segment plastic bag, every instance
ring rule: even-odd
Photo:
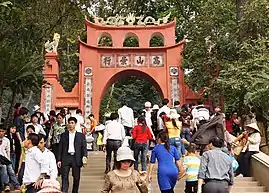
[[[92,135],[91,133],[90,135],[86,136],[86,142],[89,143],[93,142],[94,140],[93,136]]]

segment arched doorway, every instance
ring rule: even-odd
[[[101,122],[105,113],[118,111],[116,110],[121,107],[122,101],[126,101],[133,110],[137,112],[143,108],[146,101],[150,101],[152,104],[156,104],[160,105],[161,101],[164,96],[163,92],[160,86],[151,76],[144,72],[137,70],[124,70],[114,75],[107,83],[103,91],[101,100],[100,104],[99,117]]]

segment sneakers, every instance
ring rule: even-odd
[[[10,192],[10,186],[6,185],[4,189],[4,192]]]
[[[240,174],[235,177],[237,178],[241,178],[245,177],[241,174]]]

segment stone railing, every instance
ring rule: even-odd
[[[261,185],[266,187],[267,191],[269,190],[269,156],[261,152],[256,154],[255,153],[252,157],[251,162],[251,167],[252,175],[260,184]]]

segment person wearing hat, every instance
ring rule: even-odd
[[[148,189],[146,183],[146,179],[147,175],[146,172],[141,173],[141,174],[135,170],[131,169],[131,167],[133,164],[135,160],[133,156],[133,152],[129,147],[123,146],[119,148],[117,152],[117,156],[115,166],[115,170],[114,170],[110,172],[105,176],[105,180],[103,188],[101,192],[102,193],[137,193],[137,188],[139,188],[140,192],[143,193],[148,193]]]
[[[42,184],[41,190],[36,193],[61,193],[60,184],[57,180],[53,179],[45,179]]]
[[[241,153],[238,158],[239,166],[237,173],[239,173],[243,175],[245,177],[251,177],[250,167],[250,163],[251,157],[252,155],[259,152],[259,148],[261,140],[261,136],[260,131],[256,123],[253,123],[246,125],[247,130],[243,132],[243,135],[246,137],[247,141],[247,142]]]
[[[34,114],[36,114],[38,118],[38,123],[41,125],[43,125],[48,121],[45,116],[40,110],[40,106],[39,105],[35,105],[33,110],[34,112]]]
[[[180,116],[177,112],[176,109],[171,109],[169,114],[168,116],[170,120],[169,120],[165,122],[165,126],[164,131],[168,133],[169,139],[169,141],[170,145],[175,146],[178,151],[180,155],[184,155],[185,153],[184,149],[180,146],[182,146],[180,134],[181,134],[182,127],[182,123],[183,122],[179,121]]]

